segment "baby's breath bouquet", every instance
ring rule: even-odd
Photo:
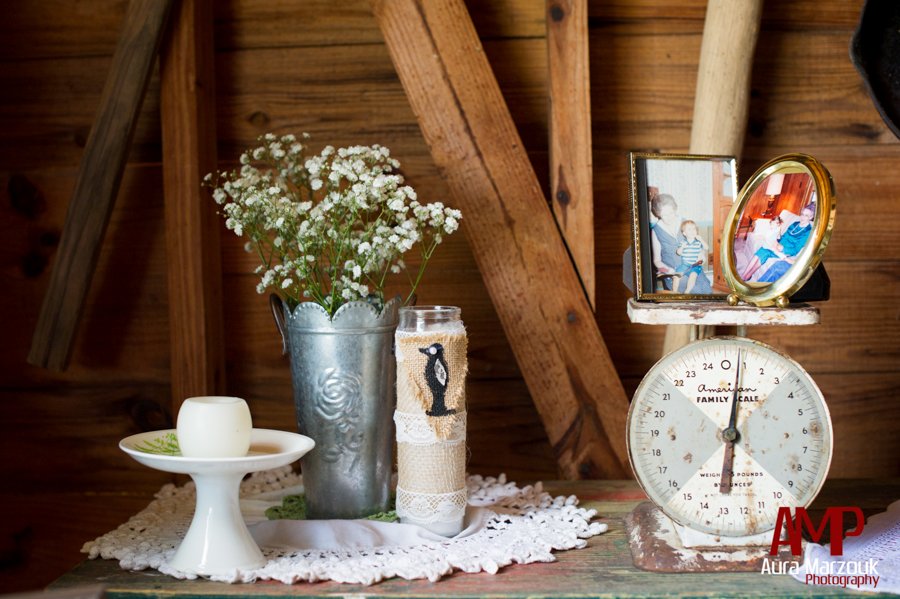
[[[259,145],[240,156],[240,170],[207,175],[205,180],[221,210],[227,228],[247,240],[246,249],[257,254],[261,262],[256,271],[261,278],[256,291],[274,290],[292,307],[303,301],[315,301],[332,315],[343,303],[364,299],[380,308],[384,305],[384,287],[388,274],[405,272],[409,278],[411,298],[434,251],[445,236],[457,230],[462,213],[439,202],[422,204],[398,172],[401,163],[390,157],[389,149],[378,145],[335,148],[327,146],[317,154],[307,154],[307,134],[277,136],[270,133],[259,138]],[[401,256],[418,245],[422,258],[415,277],[408,271]]]

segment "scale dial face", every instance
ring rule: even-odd
[[[671,519],[691,529],[722,536],[746,536],[774,529],[779,507],[807,507],[816,496],[826,476],[832,455],[832,428],[828,409],[815,382],[797,363],[767,345],[743,338],[718,337],[694,342],[664,357],[646,375],[636,392],[628,413],[627,436],[630,460],[638,481],[651,500]],[[730,463],[730,477],[725,473]]]

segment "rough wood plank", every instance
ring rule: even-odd
[[[752,327],[748,336],[779,346],[815,374],[831,372],[897,372],[898,345],[896,340],[900,339],[900,321],[897,317],[897,307],[900,303],[900,263],[884,261],[871,263],[827,262],[832,284],[832,299],[819,304],[822,324],[816,327],[801,327],[789,330]]]
[[[5,455],[18,457],[4,463],[4,475],[9,482],[3,489],[26,492],[50,494],[66,490],[103,491],[138,490],[149,491],[173,479],[171,475],[151,470],[137,463],[118,448],[118,441],[125,437],[139,432],[171,428],[173,421],[168,400],[168,385],[130,384],[61,385],[48,389],[17,390],[7,389],[0,390],[0,400],[5,416],[0,423],[0,448]]]
[[[261,133],[267,131],[308,131],[312,136],[311,145],[374,143],[387,144],[406,168],[410,148],[426,148],[386,47],[378,45],[291,49],[285,48],[235,52],[217,55],[219,148],[221,159],[236,159],[240,151]],[[498,80],[527,148],[547,149],[547,51],[542,39],[486,41],[483,48],[490,61],[499,65]],[[295,71],[291,78],[280,77],[286,69]],[[303,70],[296,70],[296,64],[304,64]],[[546,162],[540,166],[546,171]]]
[[[402,157],[424,144],[383,45],[239,50],[217,54],[217,113],[221,159],[232,160],[262,132],[310,130],[316,143],[384,143]],[[756,54],[745,162],[739,170],[746,174],[779,151],[797,150],[846,156],[845,152],[872,148],[868,157],[895,150],[897,140],[882,123],[845,55],[849,30],[841,33],[762,31]],[[638,21],[641,35],[627,35],[619,24],[591,31],[592,129],[604,133],[604,144],[595,144],[595,198],[610,166],[627,164],[624,154],[629,149],[687,150],[701,35],[658,30],[654,22]],[[6,110],[0,113],[0,163],[9,170],[78,163],[110,61],[105,56],[79,59],[0,62],[0,87],[5,90]],[[528,152],[547,152],[547,51],[543,38],[489,41],[483,45]],[[161,161],[156,80],[152,80],[137,127],[131,160],[137,162]],[[548,169],[546,155],[532,160],[539,175]],[[594,236],[601,252],[604,240]],[[292,77],[281,76],[290,69]]]
[[[218,49],[236,49],[266,47],[341,45],[382,42],[366,0],[347,0],[337,3],[326,0],[307,0],[299,5],[288,0],[242,0],[216,3],[215,37]],[[74,3],[69,0],[43,0],[39,2],[10,2],[0,27],[0,55],[10,59],[111,55],[116,44],[116,35],[127,6],[127,0],[110,0]],[[701,29],[707,0],[680,0],[676,2],[660,2],[656,0],[591,0],[588,4],[592,28],[605,29],[616,26],[639,32],[651,24],[655,31],[670,25],[684,32]],[[520,0],[466,0],[477,30],[482,39],[544,37],[544,7],[541,2],[524,2]],[[772,4],[763,13],[764,28],[804,32],[837,30],[850,31],[857,23],[862,0],[847,2],[823,2],[819,0],[792,0],[789,11]]]
[[[789,10],[785,10],[785,5],[774,4],[765,8],[763,15],[763,23],[765,27],[775,29],[792,29],[804,31],[842,29],[852,29],[857,23],[862,0],[854,0],[850,2],[824,2],[813,0],[792,0]],[[652,20],[656,22],[670,20],[685,26],[694,26],[698,23],[702,26],[707,6],[707,0],[681,0],[677,3],[654,0],[592,0],[589,4],[591,22]]]
[[[715,155],[740,156],[743,145],[749,107],[751,70],[755,47],[759,31],[763,0],[746,0],[736,5],[728,0],[709,0],[707,7],[698,70],[689,153]],[[667,326],[662,352],[663,356],[689,342],[691,338],[690,325]],[[720,248],[712,247],[710,251],[718,255]]]
[[[82,561],[86,556],[79,552],[84,543],[113,529],[146,506],[152,498],[153,488],[137,490],[123,489],[111,492],[99,492],[86,488],[77,490],[61,489],[53,493],[35,493],[7,488],[0,492],[0,509],[6,514],[15,514],[12,518],[4,518],[0,524],[0,546],[3,552],[3,566],[0,570],[0,587],[4,593],[36,591],[49,584]]]
[[[590,80],[588,43],[587,0],[546,0],[546,9],[550,114],[550,196],[554,214],[591,305],[595,308],[596,284],[594,257],[594,217]]]
[[[895,372],[849,376],[840,374],[819,374],[814,377],[825,398],[830,411],[834,430],[834,445],[838,450],[832,460],[830,478],[847,478],[861,476],[877,479],[900,476],[900,436],[890,430],[897,421],[896,396],[895,390],[900,383],[900,373]],[[872,439],[877,439],[879,444],[883,438],[886,443],[884,450],[872,451]]]
[[[4,89],[6,109],[0,112],[0,163],[10,170],[77,166],[84,157],[86,142],[96,118],[106,75],[110,72],[112,61],[108,56],[53,60],[45,59],[25,62],[0,62],[0,88]],[[158,84],[158,77],[154,74],[148,84],[140,115],[137,119],[128,158],[132,162],[160,162]]]
[[[49,275],[49,267],[65,220],[66,208],[78,172],[75,167],[0,174],[0,274],[6,291],[0,294],[0,313],[13,315],[4,331],[4,343],[0,345],[0,377],[4,388],[51,388],[57,385],[118,383],[128,385],[166,383],[169,371],[164,229],[162,210],[161,173],[159,167],[132,166],[126,169],[98,259],[95,278],[86,298],[80,333],[75,342],[72,362],[66,373],[56,373],[26,363],[27,352]]]
[[[299,5],[291,0],[243,0],[239,2],[215,2],[215,35],[217,49],[224,50],[271,47],[314,47],[359,44],[382,44],[382,38],[366,0],[347,0],[337,3],[327,0],[307,0]],[[109,0],[73,3],[69,0],[44,0],[40,2],[19,2],[7,6],[6,17],[0,24],[0,55],[9,60],[98,56],[111,56],[115,47],[117,34],[129,0]],[[475,24],[481,36],[492,39],[507,38],[540,37],[544,35],[543,7],[538,3],[515,0],[474,0],[469,2]]]
[[[463,223],[480,269],[566,477],[609,476],[625,473],[624,423],[627,401],[588,304],[558,233],[464,6],[455,0],[419,4],[413,1],[383,2],[373,1],[375,14],[424,135],[458,205],[468,214]]]
[[[811,149],[843,146],[896,145],[896,138],[882,125],[846,55],[846,41],[852,31],[797,34],[791,31],[763,30],[759,35],[754,61],[746,150],[760,145]],[[640,23],[640,34],[627,35],[618,24],[609,29],[591,29],[592,117],[594,131],[607,131],[608,147],[687,151],[694,99],[701,37],[698,33],[658,31],[648,23]]]
[[[359,44],[380,44],[383,40],[376,24],[371,17],[371,10],[365,1],[353,0],[336,3],[326,0],[305,1],[300,7],[293,0],[254,1],[233,3],[217,3],[216,36],[218,48],[243,48]],[[467,0],[476,29],[483,38],[493,39],[502,38],[541,37],[545,34],[541,3],[513,0]],[[301,29],[305,35],[296,35]]]
[[[172,403],[176,412],[184,398],[223,393],[225,385],[225,372],[220,245],[221,220],[209,193],[202,186],[203,177],[216,168],[214,61],[212,30],[213,8],[211,0],[181,0],[175,13],[172,25],[160,55],[163,164],[168,271],[169,315]]]
[[[64,370],[68,364],[73,339],[81,317],[84,300],[92,279],[101,243],[121,178],[134,128],[171,4],[171,0],[133,0],[125,19],[125,24],[102,97],[96,121],[88,140],[49,285],[39,317],[29,355],[29,362],[55,370]]]

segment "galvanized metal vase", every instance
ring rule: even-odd
[[[392,348],[393,337],[398,321],[399,298],[389,300],[381,311],[366,302],[350,302],[340,307],[332,318],[317,303],[302,303],[292,311],[275,295],[271,301],[274,316],[284,342],[284,351],[290,355],[295,407],[299,431],[315,440],[317,446],[301,459],[308,517],[314,519],[357,518],[389,510],[394,434],[392,415],[395,408],[395,360]]]

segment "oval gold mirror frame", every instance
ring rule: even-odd
[[[836,209],[836,199],[832,177],[825,167],[815,158],[805,154],[795,153],[780,156],[763,165],[741,189],[726,222],[721,245],[721,260],[724,276],[732,292],[727,301],[733,305],[741,301],[757,306],[787,306],[790,296],[802,287],[818,266],[830,238],[833,227]],[[788,270],[772,283],[747,282],[738,274],[734,249],[735,239],[747,205],[754,193],[771,174],[805,173],[811,177],[816,193],[816,208],[811,235]]]

